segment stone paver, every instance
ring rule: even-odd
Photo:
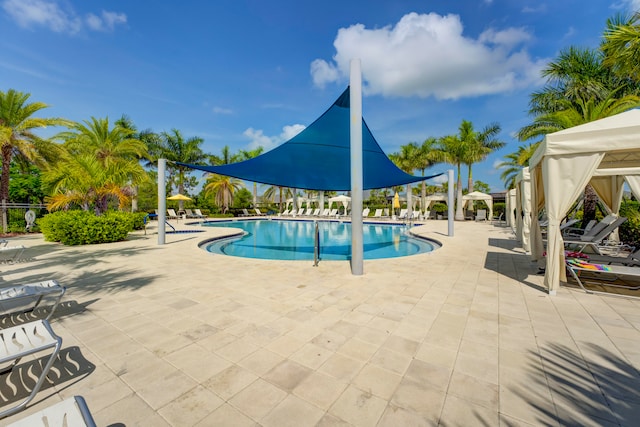
[[[157,234],[133,233],[127,242],[71,248],[43,241],[39,234],[11,239],[28,247],[25,261],[0,265],[3,286],[54,278],[69,288],[51,324],[67,349],[53,386],[46,387],[26,410],[1,421],[14,421],[72,395],[84,395],[99,425],[156,426],[342,426],[591,425],[632,426],[640,416],[640,300],[586,294],[566,285],[553,297],[544,292],[543,279],[507,228],[488,223],[456,222],[454,237],[448,237],[446,221],[431,221],[413,231],[442,242],[443,247],[431,253],[402,258],[365,261],[364,276],[351,276],[349,263],[322,261],[316,269],[308,262],[254,260],[213,255],[197,247],[199,242],[226,233],[218,228],[195,234],[166,235],[166,245],[157,246]],[[180,222],[179,228],[197,228]]]

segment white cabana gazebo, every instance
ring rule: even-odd
[[[329,209],[332,209],[332,206],[335,202],[336,204],[340,203],[342,204],[345,210],[345,215],[351,202],[351,198],[348,196],[344,195],[340,195],[338,196],[332,197],[328,199],[329,201]]]
[[[463,203],[463,207],[464,207],[471,202],[476,201],[483,201],[487,204],[488,210],[488,218],[490,221],[493,217],[493,199],[491,195],[481,192],[475,191],[462,196]]]
[[[533,260],[542,259],[543,247],[537,213],[544,207],[548,218],[546,268],[544,282],[550,294],[555,294],[562,279],[566,282],[566,273],[564,265],[564,245],[560,229],[560,222],[586,185],[591,182],[599,197],[614,213],[618,212],[622,197],[624,177],[637,198],[640,194],[639,178],[640,172],[640,109],[634,109],[623,113],[547,135],[531,158],[529,167],[531,174],[532,206],[531,247]]]
[[[516,188],[516,219],[515,217],[516,235],[517,241],[521,242],[523,250],[528,253],[531,251],[530,246],[531,212],[531,183],[529,169],[530,168],[526,167],[519,171],[515,178]]]
[[[516,207],[516,189],[514,188],[507,192],[506,199],[506,213],[505,217],[506,219],[506,223],[515,233],[516,227],[515,213]]]
[[[437,202],[443,202],[447,203],[448,199],[448,198],[447,194],[443,193],[433,193],[435,194],[427,195],[425,198],[424,216],[429,218],[430,213],[429,209],[431,205]]]

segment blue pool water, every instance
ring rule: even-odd
[[[240,228],[246,232],[244,236],[210,242],[204,246],[209,252],[241,257],[265,259],[292,260],[314,260],[314,223],[310,221],[262,220],[247,220],[245,221],[226,221],[205,223],[204,226]],[[434,250],[438,245],[434,242],[408,236],[406,227],[401,225],[385,224],[364,224],[363,234],[364,248],[364,259],[375,259],[407,256]],[[350,260],[351,244],[351,224],[334,221],[320,221],[319,226],[321,247],[320,256],[321,260]]]

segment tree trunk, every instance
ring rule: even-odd
[[[464,215],[462,205],[462,198],[463,194],[462,189],[462,179],[460,174],[461,168],[458,164],[457,173],[458,171],[457,188],[457,196],[456,211],[454,219],[457,221],[464,221]]]
[[[583,215],[582,225],[583,230],[591,220],[595,220],[596,216],[596,212],[597,202],[598,198],[596,193],[592,186],[588,184],[585,188],[584,194]]]
[[[254,182],[253,185],[253,207],[256,208],[257,206],[257,183]]]
[[[2,170],[0,176],[0,201],[2,205],[0,209],[2,217],[2,221],[3,233],[7,233],[8,229],[8,223],[6,203],[9,203],[9,179],[10,165],[12,153],[12,147],[8,144],[2,145]]]
[[[137,212],[138,210],[138,196],[139,186],[134,186],[133,188],[132,203],[131,208],[132,206],[132,212]]]
[[[473,183],[472,170],[472,166],[470,165],[468,165],[468,187],[467,189],[469,193],[473,192]]]

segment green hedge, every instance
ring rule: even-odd
[[[623,200],[620,210],[620,216],[627,218],[627,221],[620,226],[619,233],[620,240],[632,246],[640,247],[640,202],[628,200]]]
[[[122,212],[109,212],[97,217],[93,212],[83,211],[59,211],[47,215],[37,220],[46,241],[53,241],[68,245],[75,245],[105,243],[125,240],[137,221],[138,214],[134,214]]]

